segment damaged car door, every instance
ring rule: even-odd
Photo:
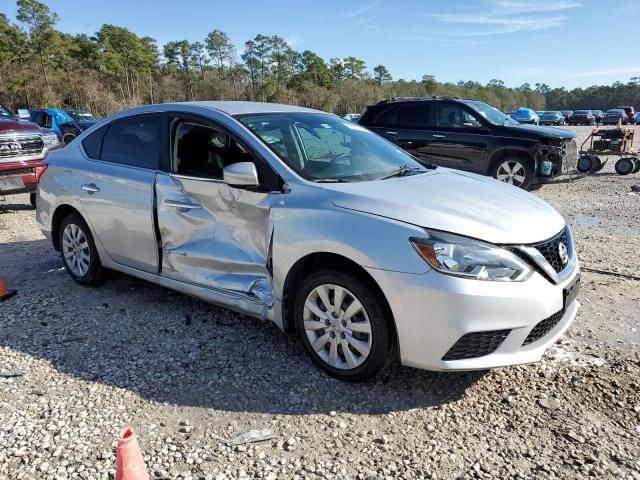
[[[159,172],[156,178],[156,190],[157,222],[159,233],[160,274],[173,279],[218,290],[231,295],[243,294],[252,297],[268,307],[273,303],[272,279],[268,264],[272,228],[270,219],[272,204],[277,193],[269,193],[275,175],[265,163],[241,144],[222,127],[207,120],[176,115],[168,117],[169,153],[167,172]],[[230,186],[223,181],[224,167],[241,162],[252,162],[255,166],[261,186],[246,188]]]

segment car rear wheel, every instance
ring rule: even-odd
[[[34,209],[36,209],[36,194],[35,192],[31,192],[29,198],[31,207]]]
[[[66,145],[68,144],[76,138],[76,135],[72,134],[65,134],[62,140],[63,144]]]
[[[98,285],[102,280],[104,273],[104,269],[101,264],[91,233],[85,221],[77,214],[74,213],[67,216],[63,221],[59,229],[59,242],[62,259],[66,270],[73,279],[80,283],[88,285]]]
[[[516,158],[507,158],[498,162],[494,168],[493,177],[498,180],[524,189],[528,189],[532,181],[533,173],[529,163],[522,159]]]
[[[299,288],[296,296],[294,311],[296,327],[299,337],[315,363],[331,376],[350,381],[361,381],[376,375],[390,364],[394,358],[394,344],[385,309],[377,292],[366,282],[353,275],[334,270],[323,270],[310,275]]]

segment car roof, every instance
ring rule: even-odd
[[[240,101],[192,101],[190,102],[177,102],[161,104],[146,105],[127,110],[126,113],[134,113],[137,111],[151,112],[152,111],[163,111],[172,106],[181,107],[187,106],[202,107],[213,109],[232,115],[256,113],[296,112],[305,112],[326,113],[317,110],[291,105],[262,102]]]

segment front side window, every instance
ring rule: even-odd
[[[252,162],[252,157],[237,142],[224,132],[216,128],[187,120],[174,120],[172,127],[172,171],[177,174],[214,179],[223,179],[223,167],[238,162],[247,161]]]
[[[412,168],[423,171],[423,167],[406,152],[359,125],[329,114],[302,112],[287,113],[250,114],[238,116],[239,120],[246,126],[286,164],[303,178],[313,181],[357,181],[374,180],[387,176],[402,167]]]
[[[158,153],[160,118],[157,114],[131,117],[115,121],[111,123],[104,137],[101,155],[101,160],[138,167],[156,169],[158,162]]]
[[[442,104],[437,106],[436,122],[436,126],[442,128],[462,129],[469,128],[477,128],[482,126],[475,117],[460,105],[452,104]]]

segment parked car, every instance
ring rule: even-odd
[[[41,126],[53,130],[58,136],[61,141],[66,144],[73,140],[76,136],[97,121],[90,113],[79,110],[68,110],[52,108],[48,109],[30,109],[31,121]]]
[[[625,112],[627,119],[627,124],[635,124],[635,112],[636,114],[634,107],[630,106],[620,106],[615,108],[620,109],[621,109]]]
[[[600,110],[591,110],[595,118],[597,124],[598,123],[602,123],[602,122],[604,118],[604,112]]]
[[[561,112],[565,118],[565,122],[569,123],[568,122],[573,112],[574,111],[568,110],[563,110],[565,111],[561,111]]]
[[[596,118],[590,110],[577,110],[573,112],[573,113],[568,122],[570,126],[571,125],[596,125]]]
[[[282,330],[295,330],[313,360],[329,374],[348,380],[360,380],[376,374],[398,356],[403,365],[436,370],[481,369],[535,361],[564,332],[576,315],[579,268],[571,232],[561,215],[543,201],[517,188],[470,174],[418,163],[401,149],[364,128],[336,116],[300,107],[248,102],[193,102],[140,107],[119,113],[82,133],[75,142],[49,155],[39,186],[37,221],[59,251],[68,274],[80,284],[98,284],[106,268],[118,270],[250,315],[275,322]]]
[[[357,122],[361,116],[361,114],[346,114],[341,117],[352,122]]]
[[[35,209],[37,178],[43,167],[42,161],[49,151],[58,147],[58,138],[54,133],[29,121],[19,119],[6,107],[0,104],[0,195],[7,195],[23,193],[30,193],[30,203]]]
[[[97,122],[97,119],[90,113],[84,110],[72,109],[65,109],[64,111],[71,117],[73,121],[62,124],[62,143],[67,144],[77,137],[82,132]]]
[[[539,125],[549,125],[553,126],[560,125],[565,125],[565,121],[564,117],[560,112],[554,111],[548,111],[544,112],[540,118]]]
[[[408,99],[387,101],[368,107],[359,123],[400,146],[412,154],[420,161],[491,176],[497,179],[526,189],[564,172],[577,163],[577,150],[574,133],[563,129],[522,125],[494,107],[478,101],[448,97],[429,97],[422,99]]]
[[[637,125],[640,124],[640,112],[638,112],[636,113],[635,122]]]
[[[539,125],[539,117],[536,112],[531,109],[524,107],[519,107],[514,113],[509,116],[513,119],[522,124],[528,124]]]
[[[605,114],[603,120],[603,124],[616,124],[620,121],[623,125],[628,123],[628,118],[625,111],[622,109],[609,109]]]

